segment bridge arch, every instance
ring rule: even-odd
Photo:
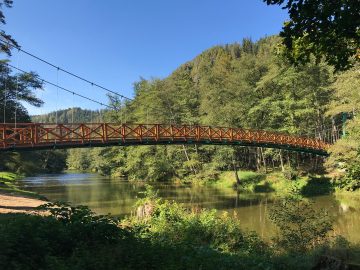
[[[261,147],[283,149],[292,151],[312,153],[317,155],[326,156],[330,144],[318,139],[262,130],[254,130],[237,128],[194,125],[143,124],[92,123],[62,124],[24,123],[18,124],[0,124],[0,151],[31,150],[61,148],[96,147],[104,146],[155,145],[184,144],[232,145]]]

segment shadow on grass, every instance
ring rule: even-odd
[[[330,180],[330,178],[324,177],[319,177],[309,176],[309,179],[306,184],[301,188],[300,193],[304,196],[308,197],[309,196],[313,196],[326,195],[330,194],[334,191],[334,187]]]
[[[264,182],[266,183],[256,185],[254,188],[254,192],[259,193],[267,193],[274,192],[275,190],[271,185],[269,182]]]

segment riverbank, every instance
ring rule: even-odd
[[[11,213],[37,213],[36,208],[41,205],[42,205],[48,202],[46,201],[27,197],[23,197],[18,195],[0,194],[0,214]]]
[[[47,201],[45,197],[33,192],[21,189],[16,182],[23,177],[17,174],[9,172],[0,172],[0,214],[17,213],[37,213],[36,208],[41,205],[47,203]]]
[[[21,188],[19,186],[16,182],[20,180],[24,177],[23,176],[10,172],[0,172],[0,195],[2,194],[9,195],[18,196],[36,199],[42,200],[46,200],[46,198],[34,192],[28,191]]]

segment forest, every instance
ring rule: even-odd
[[[355,66],[348,71],[335,73],[332,67],[323,62],[318,63],[314,60],[310,63],[295,67],[290,64],[287,59],[277,53],[279,37],[273,36],[254,42],[246,38],[241,43],[213,47],[181,66],[165,79],[140,80],[134,84],[135,97],[132,102],[122,103],[114,97],[110,99],[114,106],[121,107],[119,112],[111,111],[105,112],[105,120],[109,122],[151,123],[196,124],[237,127],[284,132],[292,134],[310,136],[331,136],[334,132],[341,135],[344,129],[345,134],[330,150],[331,155],[326,161],[322,158],[303,153],[294,153],[281,150],[227,146],[156,146],[96,148],[90,150],[75,149],[68,152],[67,165],[69,169],[98,171],[103,174],[115,176],[126,176],[129,180],[162,181],[173,179],[183,179],[196,180],[207,179],[216,180],[222,171],[237,170],[253,170],[261,172],[281,171],[285,173],[294,172],[301,174],[320,174],[329,173],[340,182],[345,180],[347,189],[355,189],[359,187],[359,162],[358,158],[359,144],[359,134],[357,113],[360,107],[360,98],[356,86],[360,81],[359,67]]]

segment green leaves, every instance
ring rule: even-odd
[[[305,252],[316,247],[320,244],[324,243],[328,240],[327,235],[330,230],[332,230],[332,221],[327,212],[323,210],[314,210],[313,203],[310,202],[297,196],[292,196],[275,202],[273,206],[271,207],[269,217],[277,226],[279,230],[279,234],[275,240],[276,244],[281,248],[287,251],[294,252]]]
[[[326,61],[338,70],[342,70],[350,68],[354,62],[360,60],[359,54],[360,40],[359,25],[360,27],[360,6],[358,1],[354,1],[340,0],[336,1],[318,0],[262,0],[269,5],[279,5],[288,10],[290,21],[285,22],[283,29],[280,35],[283,39],[283,43],[286,47],[285,54],[288,59],[293,63],[300,65],[310,62],[313,55],[319,63],[325,57]]]
[[[12,72],[8,66],[4,62],[0,61],[0,107],[5,109],[5,114],[3,113],[0,114],[0,122],[4,122],[4,116],[7,123],[15,122],[15,110],[16,112],[16,122],[30,122],[30,118],[26,109],[21,102],[25,102],[38,107],[42,105],[43,101],[36,97],[34,91],[38,90],[42,88],[43,84],[40,80],[35,73],[30,73],[25,75],[21,74],[11,75]]]

